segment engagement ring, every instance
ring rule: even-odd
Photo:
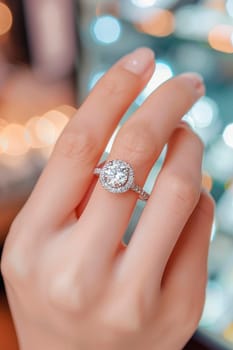
[[[102,168],[95,168],[94,173],[100,177],[100,182],[104,189],[105,189],[112,193],[123,193],[131,190],[135,192],[139,195],[139,199],[146,201],[149,199],[149,195],[143,188],[139,186],[134,183],[134,171],[132,167],[127,162],[120,160],[113,160],[106,162]]]

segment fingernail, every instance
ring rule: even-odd
[[[122,64],[125,69],[137,75],[141,75],[145,73],[150,67],[154,62],[155,57],[154,53],[151,49],[147,48],[140,48],[123,58]]]
[[[182,76],[183,77],[191,81],[197,93],[197,95],[201,97],[202,96],[205,94],[205,87],[203,77],[197,73],[194,73],[191,72],[187,73],[183,73]]]

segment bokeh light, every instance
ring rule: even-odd
[[[37,124],[40,119],[40,117],[36,117],[36,116],[29,119],[25,126],[25,138],[29,145],[33,148],[41,148],[46,146],[38,136],[37,128]]]
[[[154,6],[156,4],[157,0],[131,0],[132,4],[138,7],[142,8],[146,8]]]
[[[233,214],[232,216],[233,208],[233,186],[230,186],[222,195],[219,200],[217,204],[216,213],[219,225],[220,225],[221,229],[221,231],[232,236],[233,234],[232,230],[233,224]]]
[[[147,97],[157,88],[163,83],[172,77],[174,74],[171,67],[168,63],[164,61],[158,60],[156,64],[156,69],[152,77],[149,82],[145,88],[136,100],[136,103],[140,105],[141,104],[142,104]]]
[[[226,144],[228,146],[232,148],[233,148],[233,123],[229,124],[225,127],[223,134],[223,137],[224,141]]]
[[[56,141],[57,139],[60,135],[65,127],[69,121],[69,118],[64,114],[57,110],[52,110],[43,115],[43,117],[52,123],[55,129],[55,133],[56,133],[55,137]]]
[[[174,31],[175,27],[175,19],[174,15],[170,11],[162,9],[157,9],[152,12],[154,13],[147,18],[146,18],[142,21],[136,24],[136,28],[140,31],[148,34],[160,37],[168,36],[169,35]]]
[[[121,24],[119,20],[113,16],[109,15],[102,15],[104,16],[97,17],[92,27],[92,33],[94,37],[95,40],[102,44],[110,44],[115,42],[120,38],[122,29],[121,28]]]
[[[233,178],[233,148],[229,147],[225,142],[222,136],[220,136],[213,142],[212,142],[210,146],[206,151],[204,159],[204,166],[205,170],[212,174],[215,180],[223,184],[229,181]]]
[[[4,128],[0,134],[0,147],[3,151],[5,153],[12,156],[19,156],[25,154],[29,150],[29,146],[28,143],[25,138],[25,129],[22,125],[16,124],[12,123],[14,124],[10,124]]]
[[[227,304],[226,295],[225,297],[224,291],[221,285],[215,282],[209,281],[207,285],[206,293],[207,297],[203,312],[202,318],[201,321],[201,325],[204,327],[208,327],[212,325],[223,315],[225,310],[226,310]]]
[[[11,28],[13,23],[13,17],[11,11],[7,5],[1,2],[0,3],[0,35],[6,34]]]
[[[202,140],[205,145],[209,144],[216,138],[219,133],[221,129],[221,122],[219,116],[219,110],[218,106],[214,100],[204,95],[199,101],[195,103],[191,110],[185,115],[183,119],[192,127]]]
[[[6,120],[0,118],[0,133],[2,129],[5,128],[8,124]]]
[[[45,146],[49,146],[54,144],[56,141],[58,135],[57,134],[56,128],[52,122],[46,118],[44,117],[40,117],[36,124],[36,133],[39,140],[44,143]]]
[[[56,142],[58,135],[58,130],[52,121],[47,118],[43,117],[34,117],[29,120],[26,124],[25,129],[25,139],[28,144],[33,148],[39,148],[48,147],[52,145]]]
[[[4,152],[4,142],[5,144],[4,138],[2,139],[1,135],[1,131],[9,124],[3,119],[0,119],[0,154]]]
[[[195,128],[204,128],[209,127],[214,120],[214,117],[216,113],[217,107],[215,102],[209,98],[207,97],[203,97],[196,103],[194,105],[190,112],[194,125]]]
[[[206,190],[210,192],[212,188],[213,184],[213,180],[210,174],[206,172],[205,171],[202,175],[202,185]]]
[[[226,9],[228,14],[232,17],[233,17],[233,0],[227,0],[226,3]]]
[[[224,330],[223,335],[223,337],[227,340],[231,342],[233,342],[233,323],[230,323],[230,325],[228,325],[228,327]]]
[[[209,32],[208,41],[211,47],[215,49],[216,50],[227,53],[233,53],[233,44],[232,40],[233,34],[233,26],[231,25],[217,25]]]

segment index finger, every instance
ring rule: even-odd
[[[93,170],[105,148],[114,130],[122,117],[130,105],[148,81],[154,70],[154,52],[146,48],[141,48],[124,57],[110,69],[108,73],[102,78],[90,94],[73,119],[67,126],[57,143],[55,149],[49,162],[30,198],[25,208],[30,210],[30,216],[33,216],[33,220],[44,225],[58,225],[63,222],[81,201],[89,186],[93,177]]]

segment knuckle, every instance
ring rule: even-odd
[[[23,250],[17,247],[17,243],[15,244],[14,244],[9,247],[4,247],[3,253],[1,261],[1,272],[4,279],[9,285],[15,286],[24,282],[27,281],[31,268],[29,263],[26,257],[27,255]]]
[[[112,329],[118,334],[131,335],[135,334],[139,332],[144,328],[148,321],[149,317],[147,313],[143,307],[143,303],[139,299],[134,296],[133,298],[129,296],[122,296],[114,306],[114,309],[110,304],[110,311],[105,314],[105,317],[109,318],[109,322]]]
[[[83,130],[74,131],[66,130],[62,135],[58,141],[55,148],[55,154],[59,154],[66,158],[75,160],[76,162],[82,161],[86,162],[89,160],[91,163],[95,159],[98,153],[98,143],[95,136],[86,130],[82,131]]]
[[[84,292],[83,294],[83,288],[80,287],[80,285],[75,284],[72,278],[68,275],[66,270],[66,273],[60,274],[52,278],[49,284],[48,291],[48,297],[50,304],[66,312],[78,314],[85,309],[86,305],[86,297]]]
[[[130,159],[132,163],[140,165],[146,165],[150,164],[155,157],[157,148],[155,143],[155,138],[152,134],[151,130],[145,126],[139,125],[133,126],[129,125],[122,129],[117,138],[116,143],[117,153],[119,153],[119,148],[123,152],[126,157]]]
[[[186,207],[192,209],[197,203],[199,199],[200,195],[200,190],[199,188],[194,181],[190,178],[185,178],[184,176],[180,176],[176,174],[172,174],[171,176],[170,174],[170,178],[168,181],[170,190],[172,194],[176,199],[179,202]]]

